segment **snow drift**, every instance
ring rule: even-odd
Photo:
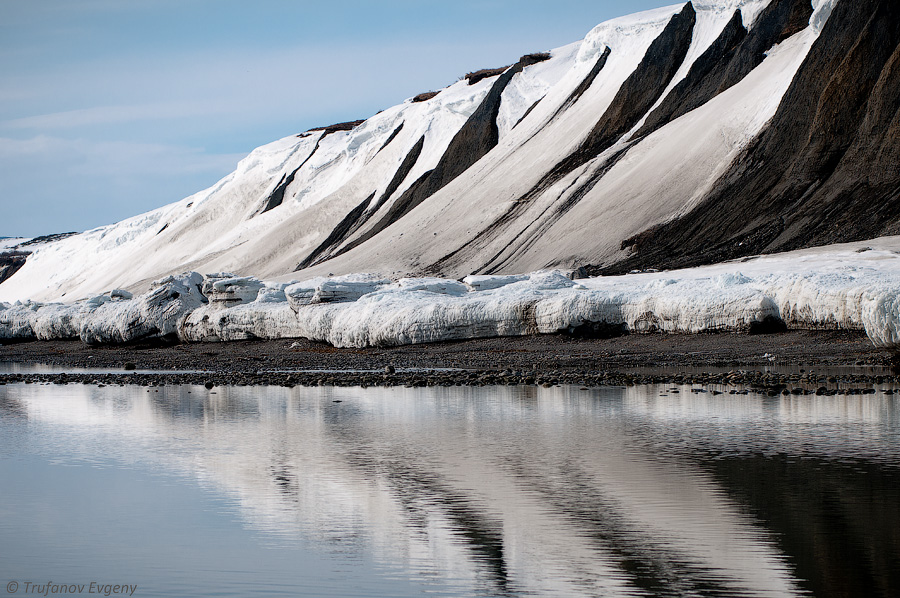
[[[175,334],[183,341],[217,341],[306,337],[341,347],[383,346],[502,336],[554,333],[594,335],[651,332],[767,331],[783,327],[805,329],[827,328],[865,330],[877,347],[900,349],[900,238],[883,239],[876,248],[855,245],[803,251],[696,269],[572,280],[558,269],[518,276],[472,277],[464,283],[436,278],[387,280],[368,275],[320,278],[294,284],[274,283],[217,274],[205,278],[195,273],[157,281],[149,293],[134,298],[101,296],[77,304],[20,304],[0,307],[0,339],[79,337],[87,343],[116,343]]]

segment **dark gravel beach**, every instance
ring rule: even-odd
[[[385,348],[341,349],[300,339],[167,345],[88,346],[76,341],[32,342],[0,346],[0,363],[8,364],[13,373],[0,374],[0,382],[123,384],[294,385],[385,386],[520,384],[577,384],[587,386],[658,383],[726,384],[766,389],[771,393],[830,393],[864,391],[863,386],[900,383],[896,370],[891,371],[891,353],[874,348],[863,333],[846,331],[793,331],[779,334],[630,335],[609,339],[579,339],[558,335],[487,339]],[[36,364],[75,369],[65,373],[42,373],[29,366]],[[79,372],[78,367],[107,371]]]

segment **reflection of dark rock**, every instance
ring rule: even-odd
[[[403,507],[411,525],[427,529],[431,518],[438,514],[450,524],[452,533],[471,554],[474,560],[485,568],[495,595],[508,595],[509,575],[502,522],[484,510],[477,501],[456,488],[441,475],[420,464],[414,455],[386,450],[383,444],[366,442],[364,432],[346,421],[336,418],[328,422],[334,435],[347,450],[346,457],[348,464],[364,472],[365,477],[383,480],[392,488],[392,493]]]
[[[697,208],[682,217],[642,233],[623,245],[634,247],[636,254],[602,272],[621,273],[650,266],[672,268],[711,263],[753,254],[769,253],[890,235],[900,233],[900,118],[900,10],[896,0],[864,0],[838,3],[791,84],[769,126],[745,150]]]
[[[28,415],[28,411],[19,400],[13,398],[4,392],[5,393],[0,393],[0,412],[3,418],[14,418],[27,419]],[[5,385],[6,383],[4,380],[0,385]]]
[[[527,458],[517,460],[507,457],[505,464],[523,484],[527,483],[528,491],[538,495],[556,511],[577,523],[579,535],[590,541],[604,556],[626,583],[637,590],[633,595],[661,596],[734,596],[733,590],[723,583],[715,574],[694,562],[677,549],[662,542],[644,527],[635,524],[620,501],[604,493],[593,476],[587,475],[576,466],[561,468],[559,472],[560,479],[551,484]]]
[[[900,471],[868,462],[840,462],[793,458],[779,455],[770,457],[720,458],[706,462],[727,492],[752,511],[772,534],[773,541],[779,545],[804,588],[819,598],[855,596],[892,597],[900,585],[900,483]]]

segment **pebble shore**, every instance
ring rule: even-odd
[[[0,346],[1,384],[70,384],[164,386],[170,385],[227,386],[402,386],[406,387],[523,385],[550,386],[573,385],[588,387],[645,385],[699,386],[694,392],[737,394],[753,391],[776,395],[826,395],[893,394],[900,383],[900,372],[891,368],[894,356],[874,348],[860,332],[795,332],[755,336],[735,334],[689,335],[633,335],[612,339],[575,339],[558,335],[494,339],[387,348],[341,349],[301,340],[251,341],[173,345],[150,344],[115,347],[91,347],[75,341],[34,342]],[[40,366],[56,371],[42,373]]]
[[[212,388],[219,386],[282,386],[397,387],[526,385],[547,387],[569,385],[589,387],[647,385],[701,385],[697,392],[710,391],[716,394],[741,394],[760,392],[773,396],[780,395],[857,395],[882,393],[893,396],[893,387],[900,385],[900,377],[857,375],[829,376],[808,376],[739,371],[724,373],[704,373],[693,375],[641,375],[619,372],[606,372],[578,374],[557,372],[457,372],[437,371],[396,372],[360,372],[228,373],[224,372],[180,373],[78,373],[46,374],[36,373],[0,375],[0,385],[17,383],[34,384],[88,384],[100,386],[129,385],[152,387],[179,385],[194,385]]]

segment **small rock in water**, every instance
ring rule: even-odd
[[[385,368],[385,373],[390,374],[392,374],[396,371],[394,366],[392,365],[387,365]]]
[[[123,367],[125,371],[129,371],[136,370],[136,364],[132,362],[126,362]]]
[[[212,389],[214,387],[214,383],[211,381],[207,381],[204,386],[208,389]]]

